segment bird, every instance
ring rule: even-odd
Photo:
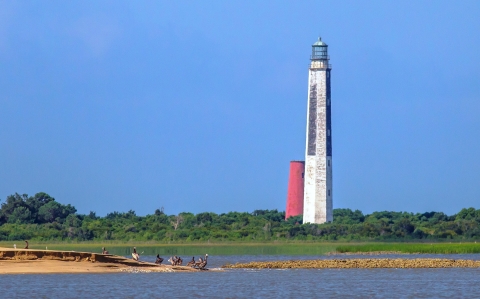
[[[175,254],[172,258],[171,256],[169,260],[168,261],[173,265],[171,266],[175,266],[177,261],[177,257]]]
[[[106,247],[102,247],[102,254],[109,254],[109,252],[104,248]]]
[[[24,249],[29,249],[29,244],[27,240],[25,240],[26,245],[25,245]]]
[[[194,267],[195,265],[195,260],[193,256],[192,259],[192,260],[188,262],[186,266],[189,267],[187,266],[191,267]]]
[[[203,258],[201,257],[199,257],[199,259],[196,263],[195,261],[194,267],[198,267],[199,265],[203,263]]]
[[[162,263],[164,259],[160,257],[159,258],[159,254],[157,254],[155,263],[157,264],[161,264]]]
[[[184,261],[180,258],[182,257],[177,257],[176,264],[176,265],[181,266],[183,262]]]
[[[205,254],[205,258],[202,263],[201,262],[198,266],[199,269],[204,269],[206,267],[207,263],[208,254]]]
[[[136,250],[136,246],[135,248],[134,246],[132,256],[135,261],[138,261],[140,256],[139,255]]]

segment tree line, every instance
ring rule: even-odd
[[[167,215],[162,208],[155,210],[153,214],[139,216],[132,210],[125,212],[112,212],[103,217],[97,216],[95,212],[80,215],[74,206],[61,204],[48,194],[42,192],[31,196],[16,193],[7,197],[0,207],[0,240],[74,240],[79,241],[98,240],[178,242],[203,241],[238,241],[249,242],[279,240],[339,240],[344,241],[431,240],[480,240],[480,209],[464,208],[459,213],[449,216],[442,212],[413,213],[384,211],[365,214],[358,210],[344,209],[333,209],[334,219],[333,223],[317,224],[302,224],[302,216],[291,217],[285,221],[285,212],[274,210],[256,210],[251,213],[243,212],[231,212],[219,214],[208,212],[195,214],[186,212],[175,215]]]

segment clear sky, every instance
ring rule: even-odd
[[[141,216],[163,206],[167,213],[249,211],[257,209],[285,209],[289,160],[304,160],[308,67],[311,44],[320,36],[328,44],[332,66],[333,183],[334,208],[352,208],[368,212],[386,210],[417,212],[442,211],[452,214],[464,207],[480,207],[480,1],[174,1],[0,1],[0,200],[13,193],[47,192],[61,202],[74,204],[81,214],[94,210],[100,215],[133,209]]]

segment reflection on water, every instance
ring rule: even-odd
[[[219,272],[207,271],[196,273],[157,273],[135,274],[128,273],[108,274],[90,274],[8,275],[0,276],[2,289],[1,298],[98,298],[172,298],[198,297],[221,298],[319,298],[345,297],[364,298],[444,298],[477,297],[480,292],[480,269],[331,269],[305,270],[301,269],[289,270],[250,270],[233,269]],[[261,256],[257,255],[243,256],[217,256],[209,254],[209,267],[218,267],[225,263],[252,261],[323,258],[373,258],[370,256]],[[414,258],[423,257],[465,259],[480,259],[480,255],[467,254],[463,255],[389,255],[388,257]],[[154,261],[153,256],[142,256],[143,260]]]
[[[207,253],[217,255],[319,255],[335,251],[336,245],[316,243],[318,244],[279,244],[261,245],[257,244],[251,245],[246,244],[230,245],[177,245],[167,246],[163,245],[159,246],[153,245],[140,245],[136,246],[138,252],[147,255],[154,255],[158,254],[163,255],[197,255]],[[129,246],[115,245],[109,246],[107,245],[90,246],[83,244],[78,245],[72,244],[62,244],[58,245],[49,245],[48,249],[61,250],[69,250],[95,252],[101,252],[101,248],[105,246],[110,254],[125,255],[130,255],[133,249],[133,245]],[[42,247],[32,245],[31,248],[35,248],[42,249]]]

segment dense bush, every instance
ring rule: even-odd
[[[48,240],[150,240],[166,242],[175,241],[233,241],[298,240],[418,240],[422,239],[437,240],[445,239],[472,240],[480,239],[480,211],[473,208],[463,209],[456,215],[449,216],[440,212],[414,213],[383,211],[365,215],[360,210],[334,209],[334,223],[319,224],[302,224],[302,216],[291,217],[285,221],[285,213],[274,210],[256,210],[251,213],[232,212],[219,214],[208,212],[194,214],[185,212],[177,215],[166,215],[162,209],[156,209],[152,215],[138,216],[134,211],[109,213],[104,217],[99,217],[93,211],[86,215],[78,214],[74,206],[61,204],[46,193],[38,193],[33,196],[15,194],[7,197],[0,207],[0,240],[20,240],[25,239]]]

